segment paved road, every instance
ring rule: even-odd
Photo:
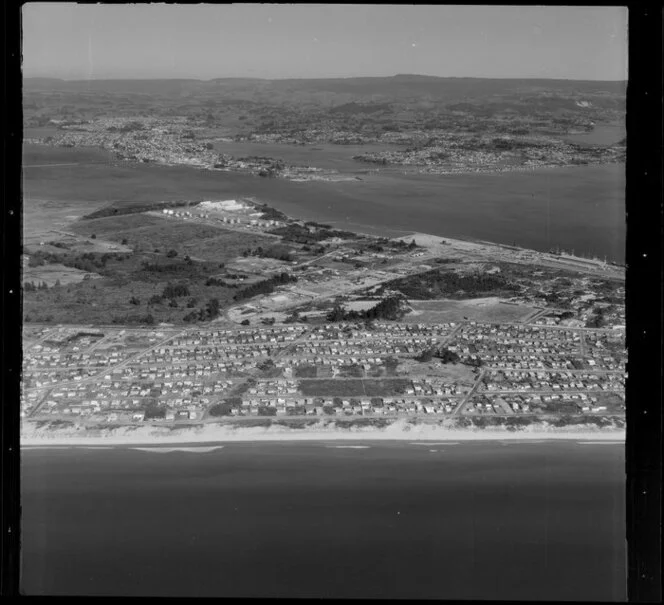
[[[472,396],[477,390],[482,381],[485,374],[485,370],[481,370],[478,374],[477,378],[472,388],[466,395],[461,402],[455,409],[452,413],[453,416],[460,414],[465,407]]]

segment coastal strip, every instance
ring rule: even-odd
[[[324,426],[314,426],[306,430],[281,427],[248,427],[235,429],[225,426],[206,426],[200,429],[184,429],[180,431],[156,431],[148,427],[143,427],[106,430],[101,429],[93,435],[83,437],[79,434],[69,434],[63,431],[25,431],[21,440],[21,448],[36,447],[109,445],[164,446],[191,444],[219,444],[237,442],[342,441],[405,441],[410,444],[421,441],[423,445],[448,445],[474,441],[531,442],[567,440],[594,443],[625,443],[625,429],[599,429],[583,425],[571,430],[569,426],[559,429],[552,427],[527,427],[521,430],[487,429],[470,430],[420,424],[415,425],[402,421],[397,421],[384,428],[369,428],[350,430]]]

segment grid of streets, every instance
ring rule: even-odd
[[[545,319],[531,319],[529,323],[487,323],[472,321],[432,323],[377,322],[371,328],[355,323],[253,327],[229,330],[213,326],[181,329],[33,325],[25,330],[22,418],[74,419],[83,424],[111,422],[115,424],[209,422],[225,417],[302,416],[390,417],[432,415],[538,415],[542,417],[585,414],[624,415],[625,348],[623,330],[563,327],[546,324]],[[438,345],[459,356],[457,363],[415,360],[419,354]]]

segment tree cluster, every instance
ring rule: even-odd
[[[503,277],[495,274],[477,273],[463,275],[453,272],[444,272],[439,269],[435,269],[423,273],[398,279],[385,285],[391,289],[400,291],[409,298],[422,299],[428,299],[459,296],[464,297],[478,297],[490,292],[501,291],[515,291],[519,289],[516,285],[509,282]]]
[[[230,287],[234,287],[223,280],[218,278],[212,277],[210,277],[206,280],[205,285],[208,286],[215,286]]]
[[[238,301],[247,299],[262,294],[268,294],[274,292],[275,288],[280,285],[284,285],[290,283],[297,282],[297,277],[292,276],[285,272],[283,272],[268,279],[258,282],[240,290],[234,295],[234,300]]]
[[[161,419],[165,418],[166,412],[166,408],[153,401],[144,408],[145,416],[145,420],[152,419]]]
[[[192,270],[183,263],[165,263],[167,264],[151,263],[145,260],[142,264],[142,270],[152,273],[166,273],[171,274],[178,273],[189,272]]]
[[[254,249],[248,249],[242,252],[244,257],[255,256],[262,258],[271,258],[284,261],[293,261],[293,255],[290,249],[285,246],[277,244],[264,249],[260,246]]]
[[[603,307],[597,307],[594,312],[588,320],[585,327],[594,328],[599,328],[603,327],[606,323],[605,310]]]
[[[261,218],[267,220],[286,220],[288,217],[283,213],[265,204],[256,208],[262,213]]]
[[[445,348],[432,347],[421,352],[415,359],[420,362],[426,363],[431,361],[435,358],[444,364],[453,363],[458,363],[460,359],[459,355],[449,349]]]
[[[405,312],[403,306],[403,297],[399,295],[392,295],[382,300],[375,306],[363,311],[345,310],[338,302],[327,315],[327,321],[332,322],[366,320],[378,320],[382,319],[389,320],[397,320],[402,318]]]
[[[40,284],[36,285],[32,282],[26,282],[23,287],[25,292],[31,292],[39,290],[44,290],[48,289],[48,284],[47,286],[46,282],[42,281]]]
[[[164,288],[162,294],[162,298],[168,298],[172,299],[185,296],[190,296],[190,292],[188,286],[185,284],[172,284],[168,283]]]
[[[54,264],[58,263],[90,273],[98,272],[104,270],[108,261],[113,255],[106,253],[101,255],[97,255],[91,252],[79,254],[58,254],[40,251],[36,251],[30,255],[28,263],[30,267],[34,267],[41,266],[45,264]]]
[[[347,231],[326,228],[314,227],[313,225],[305,226],[294,224],[290,224],[283,227],[279,227],[269,232],[271,233],[282,236],[284,240],[310,245],[329,238],[352,239],[357,238],[357,234]]]
[[[209,299],[204,308],[198,309],[191,312],[184,316],[183,319],[186,322],[207,321],[215,318],[218,316],[220,309],[220,301],[216,298]]]

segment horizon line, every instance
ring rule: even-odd
[[[419,78],[469,80],[542,80],[576,82],[597,82],[626,83],[629,79],[588,79],[553,77],[527,76],[494,77],[484,76],[435,76],[424,74],[401,73],[388,76],[373,76],[369,75],[355,76],[296,77],[284,77],[278,78],[247,76],[220,76],[209,78],[165,77],[130,77],[88,78],[77,78],[69,79],[53,76],[23,76],[23,80],[32,80],[36,79],[51,80],[66,82],[79,82],[128,81],[187,81],[210,82],[218,80],[248,80],[271,81],[304,80],[341,80],[364,79],[389,79],[409,77]]]

